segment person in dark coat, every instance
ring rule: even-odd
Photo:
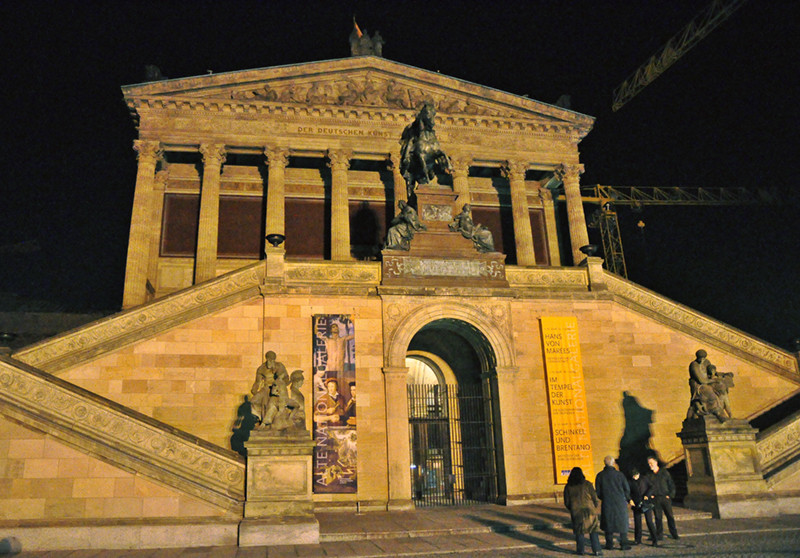
[[[669,472],[665,469],[660,467],[658,460],[654,457],[649,457],[648,462],[651,472],[648,477],[652,485],[650,492],[654,503],[655,523],[657,540],[663,540],[663,526],[662,517],[665,515],[667,519],[668,528],[673,539],[679,539],[674,517],[671,503],[676,493],[676,488],[673,480]]]
[[[591,483],[586,480],[580,467],[574,467],[571,471],[564,489],[564,502],[566,507],[570,512],[572,526],[576,541],[578,555],[583,555],[585,546],[584,534],[589,534],[592,550],[595,556],[602,555],[599,539],[598,507],[599,503],[596,493]]]
[[[595,483],[598,495],[601,501],[601,528],[605,534],[606,543],[605,548],[609,550],[613,548],[613,537],[615,533],[619,533],[620,549],[625,550],[630,549],[627,539],[628,523],[628,503],[630,499],[630,490],[628,482],[625,476],[615,468],[615,458],[608,456],[604,459],[605,467],[597,476]]]
[[[642,515],[646,516],[645,517],[653,546],[657,546],[657,539],[653,513],[653,504],[650,494],[652,486],[648,476],[642,476],[635,467],[631,472],[632,477],[629,482],[631,497],[633,504],[634,536],[634,544],[642,544]]]

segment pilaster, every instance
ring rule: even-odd
[[[151,221],[156,164],[163,153],[159,141],[134,140],[134,148],[137,153],[138,167],[134,196],[126,269],[125,283],[123,297],[123,309],[143,304],[146,299],[146,288],[150,246],[150,232],[155,225]]]
[[[331,169],[331,260],[336,261],[347,261],[351,259],[350,246],[350,236],[348,182],[347,173],[350,163],[351,153],[343,150],[329,150],[327,154],[328,165]]]
[[[389,154],[388,165],[392,172],[394,195],[395,197],[393,206],[395,206],[399,200],[408,201],[408,195],[405,181],[400,171],[400,156],[397,154]]]
[[[561,266],[560,253],[560,249],[558,241],[557,219],[552,191],[544,187],[540,187],[539,194],[543,206],[549,257],[549,265],[554,266]]]
[[[165,169],[156,173],[154,185],[151,214],[150,241],[148,264],[147,283],[149,283],[146,300],[149,300],[157,295],[158,289],[158,268],[161,236],[162,232],[162,221],[164,200],[165,192],[169,177],[169,171]],[[148,292],[152,289],[152,293]]]
[[[518,266],[532,266],[536,264],[527,198],[525,187],[525,173],[527,169],[527,164],[520,161],[508,161],[501,169],[509,182],[517,261]]]
[[[387,454],[389,466],[389,510],[406,510],[412,508],[410,470],[409,423],[407,400],[407,381],[408,367],[383,367],[385,389]]]
[[[562,180],[564,187],[570,236],[571,248],[573,259],[573,265],[579,265],[585,257],[580,250],[581,247],[589,244],[588,232],[580,189],[579,178],[584,166],[562,164],[556,171],[556,175]]]
[[[197,245],[194,280],[195,284],[216,278],[217,247],[219,222],[219,200],[221,176],[221,169],[226,157],[224,145],[218,144],[201,144],[200,151],[203,156],[203,175],[200,200],[200,207],[198,224]]]
[[[455,200],[453,209],[456,213],[460,212],[463,206],[471,203],[471,199],[468,181],[469,168],[471,163],[471,158],[460,156],[455,157],[451,157],[451,164],[453,168],[452,174],[453,178],[453,188],[458,197]]]

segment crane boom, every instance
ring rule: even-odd
[[[679,33],[674,36],[663,46],[661,50],[652,56],[615,89],[613,95],[612,111],[616,112],[644,88],[658,77],[676,61],[736,11],[747,0],[713,0],[710,6],[690,21]]]

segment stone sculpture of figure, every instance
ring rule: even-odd
[[[294,370],[290,377],[289,394],[287,398],[282,402],[282,406],[277,413],[270,426],[270,430],[277,431],[285,431],[289,430],[297,432],[301,432],[305,431],[305,399],[300,389],[304,382],[303,370]]]
[[[420,222],[416,211],[402,199],[398,201],[399,214],[392,220],[390,229],[388,230],[385,245],[386,249],[409,251],[410,247],[410,243],[417,231],[428,229]]]
[[[488,228],[481,224],[475,225],[470,214],[471,210],[470,204],[465,204],[462,209],[461,213],[455,216],[453,220],[449,225],[450,231],[458,231],[466,238],[472,240],[476,248],[480,252],[490,252],[494,251],[494,245],[492,233]]]
[[[688,419],[698,418],[707,415],[714,415],[720,422],[724,422],[727,418],[732,418],[732,414],[728,390],[733,387],[733,373],[727,372],[718,373],[713,365],[709,365],[708,369],[711,377],[707,383],[699,385],[691,401],[687,415]]]
[[[376,31],[372,38],[373,50],[374,54],[379,57],[382,57],[382,49],[385,42],[381,35],[379,31]]]
[[[274,351],[268,351],[265,355],[265,362],[257,368],[255,381],[251,389],[252,398],[250,402],[254,413],[259,417],[260,428],[266,428],[271,424],[275,416],[288,398],[288,389],[289,377],[284,365],[276,360],[277,356]]]
[[[708,373],[708,368],[710,364],[707,358],[707,352],[701,349],[696,352],[696,359],[691,362],[689,366],[689,384],[692,399],[695,395],[699,386],[708,383],[710,379]]]
[[[404,129],[401,139],[401,151],[400,172],[406,182],[409,200],[419,184],[429,184],[436,176],[436,172],[445,173],[452,173],[452,167],[449,159],[442,149],[436,136],[434,129],[436,110],[432,101],[425,99],[413,122]]]

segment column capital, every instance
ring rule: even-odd
[[[155,174],[154,189],[161,191],[165,191],[169,178],[169,169],[162,169]]]
[[[387,169],[399,172],[400,165],[401,159],[400,155],[396,153],[390,153],[387,158]]]
[[[469,168],[472,163],[472,157],[461,155],[454,155],[456,156],[450,157],[451,165],[453,169],[453,178],[465,178],[468,176]]]
[[[502,175],[509,180],[524,180],[526,172],[529,166],[527,162],[518,160],[509,160],[504,162],[500,167]]]
[[[162,157],[164,152],[159,141],[141,140],[138,139],[133,141],[133,148],[137,154],[137,158],[139,162],[150,162],[154,165],[160,157]]]
[[[329,150],[325,153],[328,160],[327,165],[334,171],[342,170],[346,171],[349,167],[350,161],[352,157],[352,152],[348,150]]]
[[[285,167],[289,164],[289,149],[284,147],[272,146],[266,146],[264,149],[264,155],[269,165],[277,165]]]
[[[226,161],[226,153],[224,144],[204,143],[200,145],[199,150],[203,157],[203,161],[204,165],[216,164],[221,165]]]
[[[566,180],[579,180],[580,175],[584,172],[584,166],[581,164],[571,164],[561,163],[554,171],[556,177],[563,181]]]

